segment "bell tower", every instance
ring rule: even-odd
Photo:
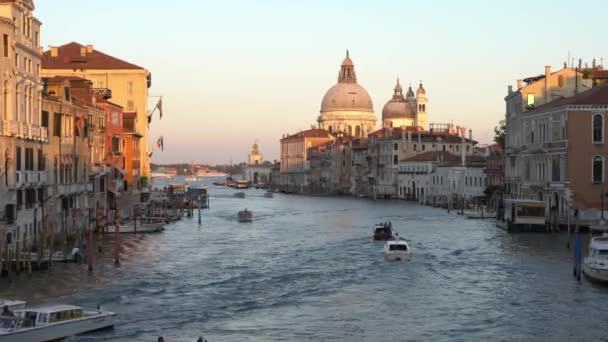
[[[428,125],[427,110],[428,100],[426,96],[426,92],[423,86],[421,81],[416,93],[416,100],[417,104],[416,111],[416,125],[423,128],[423,130],[428,130]]]

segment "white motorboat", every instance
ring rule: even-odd
[[[583,265],[583,273],[592,280],[600,282],[608,282],[608,237],[605,233],[604,236],[592,238],[590,243],[588,256],[584,258]]]
[[[241,222],[252,222],[253,220],[253,212],[246,209],[242,211],[239,211],[238,216],[238,221]]]
[[[119,225],[119,233],[123,234],[124,233],[155,233],[160,232],[165,229],[163,228],[164,224],[163,222],[149,223],[140,223],[138,222],[136,228],[133,223],[123,224]],[[106,233],[111,234],[115,233],[115,225],[109,225],[107,228]]]
[[[411,250],[407,241],[398,239],[396,240],[390,240],[385,243],[384,250],[386,260],[393,261],[409,261],[411,258]]]
[[[463,212],[464,216],[470,219],[495,219],[496,217],[496,213],[494,212],[487,212],[483,207],[479,210],[464,210]]]
[[[185,181],[191,182],[196,181],[198,181],[198,178],[196,176],[192,176],[191,177],[187,177],[186,176]]]
[[[34,308],[28,308],[14,312],[15,317],[0,316],[0,342],[35,341],[52,341],[111,327],[115,324],[115,313],[92,309],[86,309],[78,306],[66,305],[54,305]]]

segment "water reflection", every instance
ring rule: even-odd
[[[249,190],[245,199],[234,198],[232,189],[211,187],[211,209],[204,211],[202,224],[198,226],[196,216],[170,225],[165,232],[140,239],[132,236],[122,237],[122,267],[113,267],[112,240],[105,241],[107,253],[98,258],[93,276],[77,265],[56,265],[52,272],[35,273],[30,281],[22,275],[10,289],[3,279],[0,295],[39,301],[51,296],[56,301],[95,306],[99,304],[120,314],[121,323],[113,330],[78,339],[85,341],[100,338],[121,341],[152,341],[161,334],[169,341],[195,341],[200,334],[210,341],[336,340],[374,341],[429,340],[591,340],[608,336],[608,331],[603,318],[608,296],[607,288],[573,281],[565,235],[526,234],[510,235],[494,227],[490,221],[472,221],[444,211],[403,202],[279,195],[264,199],[262,190]],[[371,226],[379,221],[391,221],[396,231],[410,241],[414,253],[411,263],[387,263],[382,256],[382,243],[371,241]],[[254,223],[237,224],[236,213],[246,207],[254,211]]]

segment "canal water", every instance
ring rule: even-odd
[[[584,280],[580,284],[572,278],[570,251],[566,249],[566,234],[531,234],[510,235],[495,227],[491,221],[467,220],[454,213],[401,201],[374,201],[344,197],[313,197],[277,194],[272,198],[263,198],[264,190],[246,190],[246,199],[234,198],[232,189],[210,186],[211,208],[203,211],[202,224],[198,224],[196,215],[172,224],[162,233],[143,237],[122,236],[121,267],[113,267],[111,238],[104,242],[104,254],[96,256],[95,270],[90,276],[83,265],[57,264],[51,272],[34,273],[30,279],[23,274],[9,286],[6,279],[0,279],[0,297],[22,298],[34,302],[70,303],[93,307],[98,306],[119,313],[119,322],[115,329],[73,339],[77,341],[154,341],[161,335],[168,341],[195,341],[201,335],[209,341],[441,341],[504,340],[590,341],[607,339],[608,287],[595,285]],[[410,242],[414,254],[410,263],[391,263],[383,260],[382,243],[371,240],[371,227],[378,221],[391,221],[395,230]],[[246,207],[254,212],[254,223],[236,223],[237,212]]]

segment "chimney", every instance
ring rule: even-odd
[[[93,53],[94,50],[93,45],[87,45],[86,48],[86,52],[89,54]]]
[[[469,129],[469,140],[472,140],[472,129]]]
[[[513,87],[514,86],[510,85],[508,87],[508,93],[510,96],[513,92]]]
[[[85,47],[81,47],[80,50],[80,55],[81,57],[85,57],[87,53],[87,48]]]
[[[523,81],[521,80],[517,80],[517,86],[518,90],[523,88]]]
[[[551,72],[551,66],[545,66],[545,77],[548,78],[550,76]]]
[[[466,135],[466,128],[464,127],[460,127],[460,136],[464,138]]]
[[[58,48],[56,47],[51,47],[51,57],[58,57]]]

